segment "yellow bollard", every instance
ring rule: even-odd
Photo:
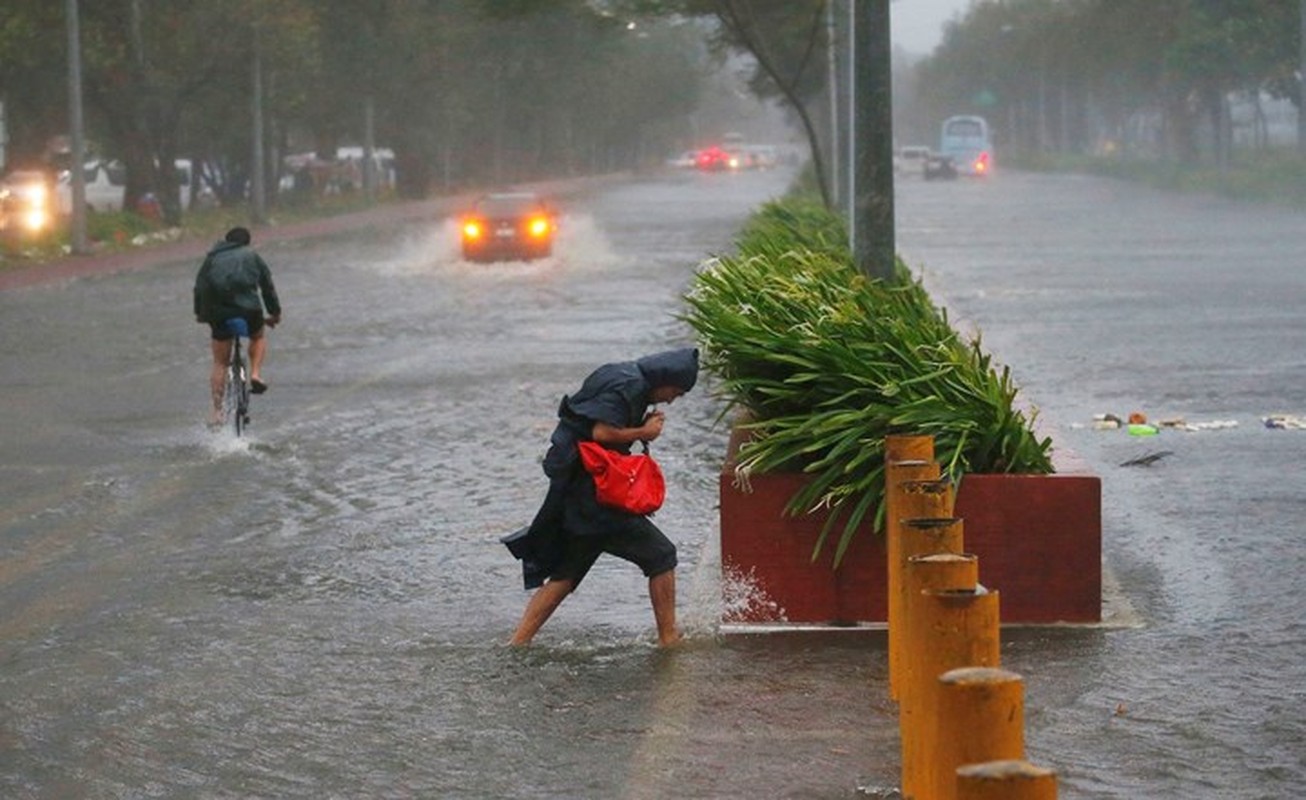
[[[891,699],[897,700],[899,695],[906,624],[903,615],[906,594],[905,575],[909,561],[914,556],[935,553],[961,553],[963,549],[962,520],[943,514],[944,505],[951,506],[951,483],[946,481],[908,482],[900,485],[900,499],[905,511],[939,511],[938,515],[927,513],[924,518],[899,517],[897,528],[890,529],[890,538],[886,546],[888,557],[887,588],[889,682]],[[937,584],[935,588],[973,588],[976,580],[961,585]],[[938,508],[922,507],[922,499],[934,500]],[[916,491],[923,486],[927,491]]]
[[[893,462],[910,460],[931,461],[934,457],[934,439],[932,435],[924,434],[888,434],[884,440],[884,460],[886,465]]]
[[[934,462],[913,461],[885,462],[885,522],[884,526],[886,557],[886,620],[888,624],[888,666],[891,698],[897,699],[897,669],[894,653],[901,646],[901,639],[894,631],[896,627],[901,630],[898,614],[901,589],[901,569],[896,566],[905,562],[900,552],[901,521],[906,518],[950,516],[953,496],[950,482],[939,482],[939,465]],[[945,503],[947,507],[946,514],[942,507]]]
[[[1056,772],[1019,760],[1005,760],[966,765],[957,770],[957,800],[1056,800],[1057,794]]]
[[[919,797],[934,800],[957,800],[957,769],[968,764],[1007,759],[1024,758],[1024,712],[1023,679],[1015,673],[994,667],[964,667],[946,672],[938,677],[938,711],[921,755],[929,760],[928,787],[923,787]]]
[[[918,800],[935,800],[922,793],[929,784],[929,772],[932,755],[929,748],[934,720],[938,713],[938,676],[953,669],[970,666],[995,667],[999,665],[999,594],[978,585],[972,589],[925,589],[908,599],[910,605],[903,657],[904,673],[899,701],[900,729],[903,749],[902,788],[904,796]],[[949,554],[918,557],[909,566],[908,575],[926,568],[922,564],[931,560],[957,558]]]
[[[914,608],[926,600],[924,592],[928,590],[952,589],[973,591],[977,588],[978,558],[972,554],[942,553],[931,553],[910,558],[904,577],[905,588],[909,594],[904,597],[903,623],[908,626],[905,631],[915,630],[912,626],[916,613]],[[904,632],[902,659],[903,692],[899,699],[901,770],[906,791],[908,781],[907,775],[921,775],[920,756],[927,719],[922,718],[918,702],[912,697],[909,684],[913,674],[912,663],[915,657],[912,637]]]

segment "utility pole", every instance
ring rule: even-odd
[[[77,0],[66,0],[65,4],[69,59],[69,97],[71,150],[70,179],[71,194],[70,223],[70,246],[73,253],[79,255],[88,253],[86,224],[85,179],[84,165],[85,157],[83,110],[82,106],[81,61],[79,12]]]
[[[252,107],[253,127],[252,134],[253,142],[251,176],[251,217],[254,224],[263,224],[266,220],[266,210],[264,176],[263,93],[260,26],[256,20],[253,31],[253,76]]]
[[[1299,25],[1298,108],[1297,142],[1299,155],[1306,157],[1306,0],[1300,0],[1299,5],[1300,20]]]
[[[834,205],[843,210],[845,194],[840,166],[840,94],[841,88],[838,53],[842,50],[838,44],[836,22],[835,0],[828,0],[826,4],[827,54],[827,91],[829,111],[831,165],[830,174]]]
[[[377,164],[375,153],[375,105],[374,96],[369,87],[363,101],[364,111],[363,156],[362,173],[363,187],[366,198],[370,202],[376,199],[378,185]]]
[[[852,196],[853,210],[851,231],[854,260],[859,269],[869,277],[889,282],[895,277],[895,241],[891,70],[890,21],[890,0],[861,0],[853,3],[853,79],[854,128],[852,138],[854,143]]]

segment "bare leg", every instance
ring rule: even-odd
[[[574,588],[574,580],[549,580],[534,593],[528,603],[510,644],[517,646],[529,644],[537,632],[551,616],[565,598]]]
[[[659,645],[665,647],[671,646],[679,642],[682,636],[676,624],[676,611],[675,602],[676,594],[674,569],[655,575],[649,579],[649,592],[658,632]]]
[[[229,339],[225,341],[211,340],[211,347],[213,362],[211,367],[210,382],[212,406],[211,421],[220,424],[223,420],[223,402],[225,390],[226,371],[231,352],[232,343]]]
[[[261,380],[261,368],[266,352],[266,335],[262,334],[249,340],[250,376],[250,380]]]

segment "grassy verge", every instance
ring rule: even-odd
[[[1014,159],[1013,166],[1036,171],[1066,171],[1101,175],[1130,180],[1171,191],[1212,194],[1237,200],[1306,208],[1306,160],[1294,153],[1279,150],[1256,153],[1238,153],[1230,165],[1222,169],[1211,165],[1183,163],[1142,158],[1053,155]]]

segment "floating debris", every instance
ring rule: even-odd
[[[1149,466],[1165,457],[1173,454],[1173,451],[1164,450],[1147,454],[1143,456],[1122,462],[1119,466],[1123,467],[1140,466]]]
[[[1306,417],[1296,415],[1284,414],[1274,414],[1263,418],[1263,423],[1266,428],[1275,429],[1283,429],[1306,430]]]
[[[1151,436],[1162,430],[1173,430],[1191,432],[1231,429],[1240,426],[1237,419],[1223,419],[1189,423],[1184,417],[1170,417],[1161,419],[1153,423],[1148,423],[1146,415],[1141,412],[1133,412],[1128,417],[1128,422],[1111,413],[1094,414],[1092,427],[1097,430],[1111,430],[1125,428],[1129,434],[1137,436]],[[1286,414],[1265,418],[1265,427],[1299,427],[1306,428],[1306,418],[1292,417]],[[1082,428],[1082,425],[1076,424],[1072,428]]]

